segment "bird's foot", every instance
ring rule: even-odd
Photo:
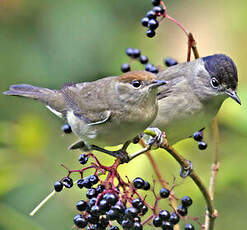
[[[191,174],[193,170],[193,166],[191,161],[187,160],[187,162],[188,166],[186,167],[181,167],[180,172],[180,176],[183,178],[185,178]]]
[[[139,143],[140,139],[142,138],[144,134],[139,134],[139,135],[135,137],[132,141],[133,144],[135,144]]]
[[[153,127],[155,128],[150,127],[145,130],[145,133],[148,133],[150,131],[154,133],[155,135],[150,136],[148,140],[147,141],[147,145],[153,146],[151,147],[154,148],[159,148],[164,142],[164,138],[163,133],[160,129]]]

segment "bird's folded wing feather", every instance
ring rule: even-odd
[[[158,100],[168,97],[172,95],[176,92],[179,93],[179,91],[183,91],[183,86],[182,88],[179,86],[183,85],[187,85],[187,79],[183,75],[179,76],[171,75],[163,75],[162,78],[163,80],[167,80],[168,82],[168,84],[164,85],[160,87],[159,86],[157,97]]]
[[[67,110],[72,110],[75,116],[81,119],[88,124],[93,125],[101,124],[109,120],[111,115],[111,111],[106,100],[100,95],[102,87],[100,91],[100,84],[80,83],[76,84],[64,85],[61,90],[64,97],[67,108]]]

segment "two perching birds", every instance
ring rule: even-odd
[[[72,130],[81,140],[77,146],[82,147],[82,142],[89,149],[93,146],[103,147],[108,146],[118,145],[131,140],[150,126],[158,128],[166,133],[169,144],[173,144],[182,139],[189,137],[195,132],[206,126],[214,117],[227,97],[230,97],[240,104],[240,100],[236,93],[238,78],[236,66],[230,58],[225,55],[219,54],[202,58],[170,67],[160,72],[157,77],[153,74],[145,71],[133,71],[114,77],[103,78],[97,81],[74,84],[65,84],[61,90],[52,90],[24,84],[18,85],[12,85],[8,91],[3,93],[7,95],[20,96],[36,99],[45,103],[50,110],[60,117],[64,118],[72,128]],[[117,157],[120,155],[113,155]]]

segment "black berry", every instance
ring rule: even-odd
[[[139,49],[133,49],[133,57],[136,58],[140,57],[141,53]]]
[[[174,225],[178,223],[180,219],[179,215],[175,212],[171,213],[169,220],[169,222],[173,224]]]
[[[173,226],[170,222],[166,221],[163,221],[162,224],[162,226],[161,226],[163,230],[173,230]]]
[[[170,217],[170,215],[169,211],[165,210],[161,210],[159,213],[159,216],[162,221],[168,221]]]
[[[193,225],[191,224],[186,224],[184,228],[184,230],[194,230],[195,229]]]
[[[91,199],[90,199],[88,203],[88,205],[90,208],[95,205],[97,199],[95,197]]]
[[[68,124],[64,124],[62,127],[62,131],[67,134],[71,133],[72,131],[71,126]]]
[[[207,147],[207,143],[202,141],[201,140],[198,144],[198,148],[201,150],[205,150]]]
[[[72,178],[66,177],[64,178],[63,178],[62,182],[65,187],[67,188],[71,188],[73,186],[73,182]]]
[[[87,225],[87,221],[84,216],[78,214],[78,216],[77,214],[74,218],[74,223],[77,227],[81,228],[85,228]]]
[[[157,14],[163,14],[164,13],[164,9],[159,6],[155,6],[152,10]]]
[[[157,6],[160,5],[160,0],[152,0],[152,4],[153,6]]]
[[[132,206],[140,210],[143,206],[143,201],[142,203],[141,199],[137,198],[132,201]]]
[[[82,164],[86,164],[88,160],[88,156],[85,154],[80,154],[79,158],[78,159],[79,163]]]
[[[127,48],[125,52],[126,52],[126,53],[129,57],[133,57],[133,51],[135,51],[131,48]]]
[[[83,179],[83,187],[87,188],[88,189],[92,187],[92,183],[90,181],[90,177],[85,177],[87,178]]]
[[[203,137],[201,132],[197,131],[199,132],[195,132],[193,135],[194,140],[200,142],[198,141],[202,141]]]
[[[128,63],[124,63],[123,65],[122,63],[121,70],[124,74],[125,73],[129,71],[131,70],[129,69],[131,69],[129,64]]]
[[[150,19],[148,23],[148,28],[152,30],[156,30],[154,29],[158,28],[159,24],[157,20],[153,19]]]
[[[181,205],[177,207],[177,212],[182,216],[186,216],[188,212],[187,208],[182,206],[183,205]]]
[[[160,227],[162,225],[162,221],[160,217],[159,216],[155,216],[157,217],[154,217],[153,221],[153,225],[156,227]]]
[[[89,178],[90,183],[93,185],[97,184],[99,180],[98,176],[96,175],[91,175]]]
[[[184,196],[181,200],[181,202],[183,207],[187,207],[191,206],[193,202],[191,198],[188,196]]]
[[[161,188],[160,193],[161,198],[168,198],[170,194],[170,191],[169,190],[165,188]]]
[[[129,229],[133,227],[133,223],[128,219],[124,219],[121,224],[121,226],[125,229]]]
[[[80,179],[78,180],[77,181],[77,185],[81,190],[83,187],[84,183],[84,179]]]
[[[152,73],[158,73],[159,71],[157,67],[153,65],[151,66],[149,71]]]
[[[93,224],[97,224],[99,221],[99,216],[95,216],[90,213],[87,215],[87,219],[89,223]]]
[[[146,35],[151,38],[155,36],[155,32],[156,31],[149,29],[146,31]]]
[[[88,206],[87,202],[83,200],[81,200],[77,202],[76,207],[78,211],[85,211]]]
[[[96,189],[96,191],[98,194],[103,192],[105,190],[105,186],[101,184],[99,184]]]
[[[143,228],[142,224],[138,222],[135,222],[133,225],[133,230],[142,230]]]
[[[145,215],[148,211],[148,207],[145,205],[144,204],[141,210],[143,215]]]
[[[134,179],[133,182],[134,187],[138,189],[142,189],[144,186],[145,182],[142,178],[138,177]]]
[[[106,212],[106,217],[110,220],[116,220],[118,216],[118,215],[117,211],[116,211],[112,209],[110,209],[110,210]]]
[[[96,189],[95,188],[91,188],[87,190],[86,195],[88,199],[90,199],[97,196]]]
[[[100,214],[100,210],[99,206],[95,205],[91,207],[90,212],[93,216],[99,216]]]
[[[149,19],[148,17],[144,17],[143,19],[142,17],[141,24],[145,27],[149,26],[148,25]]]
[[[101,211],[105,211],[105,212],[110,210],[110,206],[108,202],[104,199],[102,199],[99,204],[99,207]]]
[[[149,182],[147,181],[145,181],[145,183],[143,187],[143,189],[147,191],[147,190],[151,189],[149,188],[151,187]]]
[[[164,59],[164,63],[167,67],[174,66],[174,65],[178,64],[176,60],[172,58],[167,57],[167,58]]]
[[[140,58],[139,59],[141,64],[147,64],[148,62],[148,57],[146,56],[142,56],[144,55],[140,56]],[[139,143],[139,138],[138,141]]]
[[[154,11],[151,10],[147,12],[146,17],[148,17],[150,19],[156,19],[156,15]]]
[[[146,63],[145,69],[146,71],[150,71],[150,70],[152,66],[151,62],[150,64],[149,62],[147,65]]]
[[[56,192],[58,192],[62,191],[63,187],[63,185],[60,181],[56,181],[54,184],[54,188]]]
[[[116,210],[117,215],[118,213],[119,215],[124,213],[125,212],[123,207],[119,204],[115,204],[117,205],[112,206],[111,210],[112,208],[115,212]]]
[[[117,203],[118,199],[119,198],[115,195],[111,193],[107,193],[103,196],[103,200],[104,199],[111,205],[115,205]]]
[[[137,216],[139,212],[137,211],[139,210],[133,207],[129,207],[131,208],[127,208],[125,211],[125,214],[128,218],[132,220]]]

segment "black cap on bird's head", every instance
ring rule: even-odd
[[[220,91],[223,91],[229,96],[233,99],[240,104],[241,104],[240,100],[237,95],[236,92],[238,82],[238,78],[237,69],[232,59],[229,57],[225,55],[221,54],[217,54],[213,55],[202,58],[204,62],[205,68],[207,70],[211,77],[211,84],[213,88],[215,88]]]

